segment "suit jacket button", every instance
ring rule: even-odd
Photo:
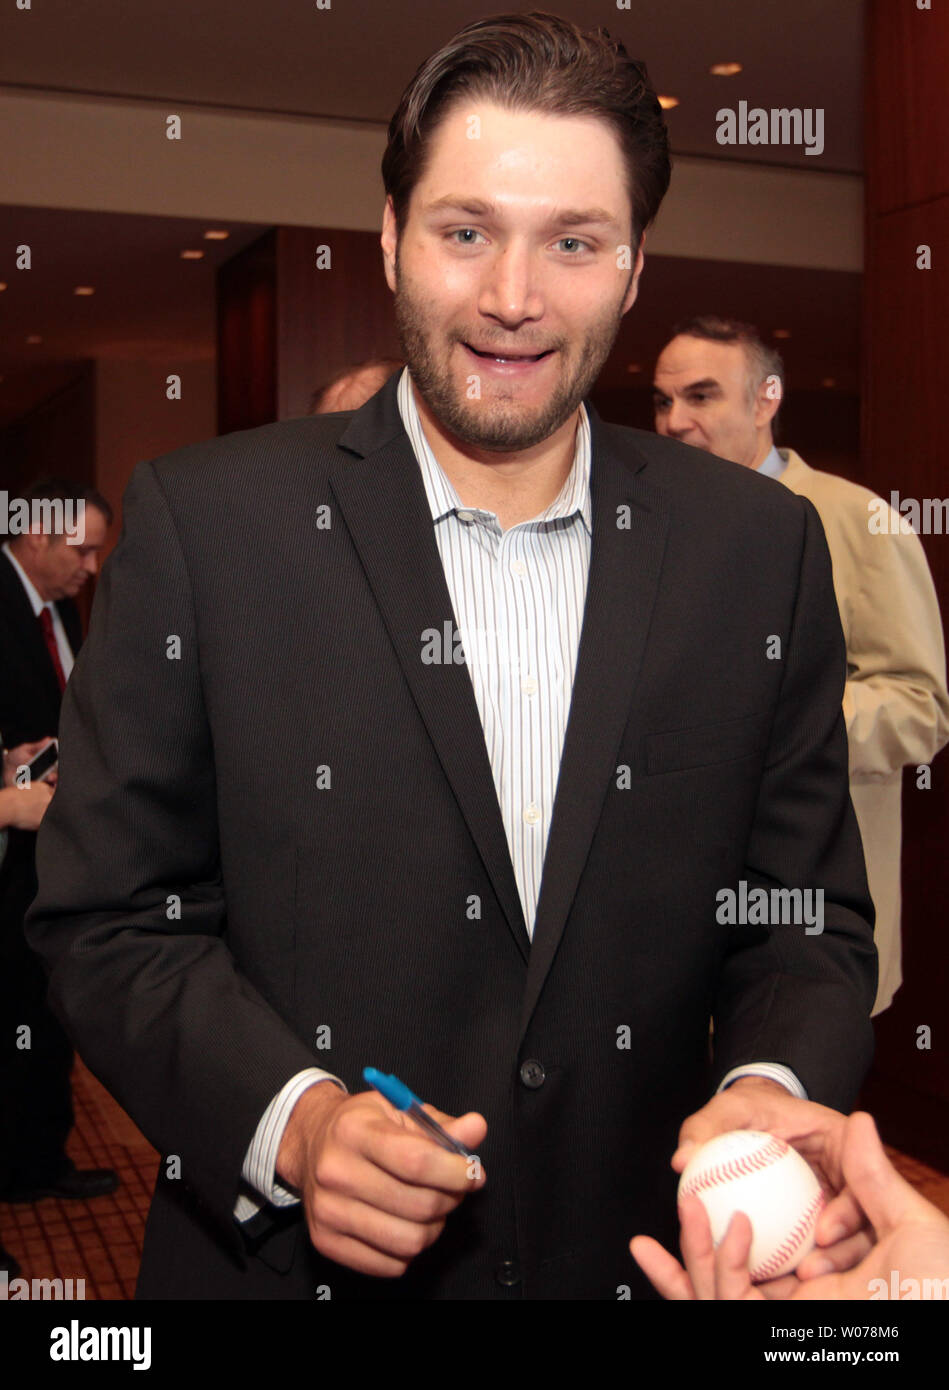
[[[522,1084],[529,1089],[539,1089],[545,1082],[545,1071],[541,1063],[535,1059],[528,1059],[522,1063],[519,1073]]]
[[[495,1271],[495,1278],[498,1284],[504,1287],[513,1287],[520,1283],[521,1276],[516,1261],[508,1259],[501,1262]]]

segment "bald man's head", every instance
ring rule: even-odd
[[[393,373],[403,367],[404,363],[398,359],[374,359],[340,371],[326,384],[314,393],[307,413],[313,415],[357,410],[379,390]]]

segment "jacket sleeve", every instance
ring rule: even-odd
[[[87,638],[67,688],[62,712],[59,784],[38,838],[39,892],[28,918],[27,937],[50,971],[50,1001],[86,1061],[162,1154],[180,1157],[181,1176],[239,1257],[244,1249],[233,1215],[246,1151],[265,1108],[291,1076],[315,1064],[315,1056],[241,974],[229,950],[219,857],[213,743],[202,690],[197,624],[187,566],[157,473],[150,463],[138,466],[125,496],[123,534],[101,577]]]
[[[791,1068],[811,1099],[845,1111],[851,1108],[872,1057],[873,1039],[870,1017],[877,981],[877,961],[872,932],[874,916],[866,880],[861,842],[849,795],[847,742],[841,703],[845,674],[845,648],[832,582],[830,559],[821,523],[811,503],[799,498],[805,515],[796,600],[782,655],[783,675],[744,866],[748,888],[811,890],[811,905],[820,904],[820,930],[781,920],[772,911],[767,925],[731,926],[714,1011],[714,1085],[735,1066],[768,1060]]]
[[[922,545],[914,531],[901,529],[899,514],[887,507],[888,529],[872,530],[868,514],[847,513],[848,564],[839,596],[846,608],[848,635],[848,675],[843,702],[850,747],[850,769],[853,776],[870,780],[888,777],[906,765],[928,764],[949,738],[949,694],[946,687],[946,660],[938,601]]]

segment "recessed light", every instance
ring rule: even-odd
[[[792,336],[790,330],[782,328],[777,328],[773,330],[773,337],[780,339],[788,339]]]
[[[826,377],[822,379],[822,386],[826,388],[834,388],[837,383],[835,378],[831,377]]]
[[[205,240],[220,241],[228,239],[230,235],[229,231],[222,229],[206,229],[203,234]]]
[[[36,334],[27,335],[26,344],[35,345],[42,344],[43,340],[41,336]]]
[[[720,76],[735,76],[743,70],[743,65],[738,62],[730,61],[732,62],[722,62],[713,64],[709,70],[710,74]]]
[[[187,260],[198,260],[203,258],[205,254],[203,250],[197,249],[185,249],[180,252],[180,258]]]
[[[627,373],[634,374],[641,372],[642,368],[640,364],[636,363],[630,363],[627,367]]]
[[[679,105],[679,99],[670,95],[659,95],[658,99],[660,105],[663,110],[673,109]]]
[[[73,293],[77,296],[85,297],[92,296],[95,292],[94,287],[81,285],[75,287]]]
[[[8,287],[6,282],[0,282],[0,292],[5,291]]]

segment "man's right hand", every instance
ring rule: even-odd
[[[275,1171],[282,1183],[301,1192],[312,1244],[323,1255],[358,1272],[379,1277],[401,1277],[412,1260],[438,1238],[449,1215],[468,1193],[481,1189],[486,1178],[479,1164],[443,1149],[373,1090],[348,1097],[333,1082],[319,1082],[305,1091],[295,1105],[281,1142]],[[426,1110],[456,1139],[472,1150],[482,1143],[487,1132],[486,1120],[475,1112],[454,1119],[426,1105]]]

